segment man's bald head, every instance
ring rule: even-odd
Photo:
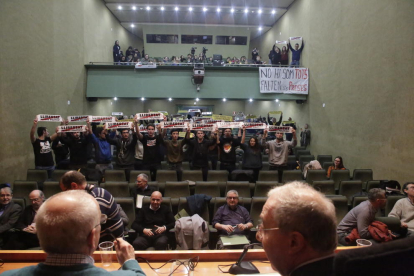
[[[151,195],[151,201],[150,199],[151,208],[157,210],[160,206],[162,202],[162,194],[158,191],[154,191]]]
[[[44,193],[40,190],[33,190],[29,195],[29,200],[31,203],[34,210],[38,210],[43,203],[45,198],[44,197]]]
[[[99,233],[100,229],[95,229],[100,223],[100,210],[97,201],[85,191],[77,190],[73,190],[65,192],[58,193],[47,200],[40,208],[35,219],[38,237],[41,246],[45,252],[50,253],[79,254],[84,254],[89,255],[95,250],[99,237]],[[96,235],[91,240],[91,233],[93,230]]]

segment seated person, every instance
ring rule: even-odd
[[[137,195],[150,196],[151,196],[154,191],[156,191],[156,188],[147,184],[148,182],[148,176],[145,174],[139,174],[137,177],[135,189],[134,188],[131,192],[131,196],[133,197],[135,205],[136,205]]]
[[[368,200],[361,203],[350,211],[348,213],[342,220],[337,227],[338,243],[344,246],[356,245],[356,239],[350,239],[352,240],[345,239],[356,228],[358,234],[361,239],[372,239],[370,232],[368,230],[368,226],[375,220],[375,216],[379,209],[384,208],[386,203],[385,190],[378,188],[374,188],[368,191]]]
[[[401,227],[409,230],[410,235],[414,230],[414,182],[408,182],[403,185],[403,191],[407,196],[407,198],[403,198],[398,200],[395,204],[392,210],[388,216],[390,217],[394,217],[398,218],[401,222]]]
[[[31,248],[35,247],[39,247],[39,241],[37,235],[36,225],[34,221],[36,215],[40,207],[45,200],[43,192],[39,190],[33,190],[29,195],[29,200],[32,204],[27,206],[23,211],[18,220],[15,226],[16,231],[10,236],[9,240],[3,249],[10,250],[22,250]]]
[[[330,178],[331,172],[333,170],[344,170],[346,169],[343,164],[343,161],[341,156],[336,156],[334,160],[334,166],[331,166],[328,168],[327,177]]]
[[[140,235],[133,241],[133,247],[137,250],[145,250],[152,245],[157,250],[167,250],[168,239],[167,234],[170,229],[174,228],[175,222],[174,217],[170,209],[166,205],[161,205],[162,201],[162,196],[160,192],[156,191],[152,193],[150,203],[149,205],[144,205],[142,209],[136,214],[136,219],[131,227]]]
[[[310,161],[308,164],[307,163],[303,169],[303,175],[306,180],[306,178],[308,170],[321,170],[322,168],[322,167],[319,162],[320,161],[314,160]]]
[[[235,235],[233,234],[242,235],[248,235],[249,229],[253,227],[253,222],[251,218],[247,209],[239,205],[238,206],[239,200],[238,192],[235,190],[231,190],[227,192],[226,202],[228,203],[218,208],[218,209],[212,221],[212,226],[217,229],[218,229],[219,235]]]
[[[17,204],[12,201],[13,193],[9,185],[10,184],[2,184],[0,190],[0,246],[4,246],[2,245],[5,244],[10,233],[9,230],[14,227],[20,215],[22,210],[21,206]]]

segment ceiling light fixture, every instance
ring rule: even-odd
[[[274,101],[279,102],[279,100],[277,99]]]
[[[249,102],[253,102],[253,98],[252,100],[250,97]]]
[[[206,12],[208,10],[205,6],[203,9],[203,12]]]
[[[222,10],[219,8],[217,8],[217,12],[220,12]]]
[[[117,101],[117,97],[114,97],[114,100]]]
[[[165,9],[162,5],[160,9],[162,11],[164,11]]]
[[[167,99],[170,101],[172,101],[172,98]]]
[[[136,6],[132,6],[132,10],[136,10]]]
[[[146,99],[143,97],[142,96],[141,101],[144,101]]]
[[[259,8],[258,13],[261,14],[262,12],[261,8],[260,10]]]
[[[122,10],[122,6],[118,6],[118,10]]]
[[[248,9],[247,8],[243,11],[246,13],[248,13]]]
[[[271,13],[271,14],[275,14],[276,12],[276,10],[272,10]]]
[[[259,27],[258,30],[261,31],[262,31],[262,27]]]
[[[223,102],[226,102],[226,98],[223,98]]]
[[[230,11],[231,13],[235,13],[233,12],[235,11],[233,7]]]
[[[148,10],[150,10],[152,9],[148,6],[147,5],[146,10],[150,11]]]
[[[196,98],[196,102],[200,101],[199,100],[199,98]]]
[[[188,10],[191,11],[194,9],[191,7],[190,6]]]
[[[131,27],[134,28],[136,26],[133,24],[131,24]]]
[[[180,9],[177,7],[175,7],[174,10],[177,11]]]

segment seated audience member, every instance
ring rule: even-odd
[[[247,64],[247,60],[245,56],[242,56],[240,59],[240,64]]]
[[[136,54],[137,54],[139,61],[141,59],[141,55],[140,51],[136,48],[134,50],[135,55]]]
[[[258,226],[258,230],[256,236],[259,242],[261,242],[268,258],[273,268],[283,276],[330,276],[334,275],[333,271],[334,251],[336,247],[336,221],[335,208],[331,201],[308,185],[300,182],[291,182],[279,187],[272,189],[260,215],[263,222]]]
[[[126,52],[126,55],[127,57],[131,56],[132,58],[133,54],[135,54],[135,50],[131,47],[133,46],[129,46]]]
[[[101,226],[100,242],[111,240],[113,239],[112,236],[119,237],[123,237],[124,229],[117,205],[113,197],[109,192],[104,189],[87,183],[84,175],[79,172],[75,171],[70,171],[65,173],[62,177],[60,181],[60,186],[62,191],[73,190],[86,190],[86,192],[93,196],[99,204],[101,213],[107,216],[107,221]]]
[[[346,169],[343,164],[343,160],[341,156],[336,156],[334,160],[334,166],[330,166],[328,169],[327,176],[329,178],[331,174],[332,170],[344,170]]]
[[[261,56],[259,54],[258,56],[257,54],[256,59],[254,62],[256,64],[260,64],[258,65],[262,64],[265,64],[265,62],[261,60]]]
[[[127,60],[125,56],[121,55],[119,62],[123,65],[126,65],[127,61]]]
[[[322,168],[322,167],[319,162],[320,161],[314,160],[310,161],[308,164],[307,163],[303,169],[303,175],[306,180],[306,178],[308,170],[321,170]]]
[[[12,189],[11,189],[9,184],[0,184],[0,195],[0,248],[7,242],[9,234],[9,230],[14,227],[17,222],[22,211],[22,207],[12,201],[13,195]]]
[[[156,191],[156,188],[153,186],[148,185],[148,176],[145,174],[140,174],[137,176],[135,190],[134,188],[131,192],[131,196],[134,198],[135,206],[136,204],[137,195],[147,196],[151,196],[154,191]]]
[[[370,232],[368,231],[368,227],[375,219],[375,215],[380,209],[385,207],[386,202],[385,191],[379,188],[374,188],[368,191],[368,200],[361,203],[350,211],[348,213],[342,220],[337,227],[338,241],[340,244],[345,246],[356,245],[356,239],[372,239]]]
[[[33,125],[30,132],[30,139],[32,144],[35,157],[35,169],[42,170],[47,170],[48,174],[48,178],[51,178],[51,175],[55,168],[53,158],[51,144],[57,137],[57,128],[55,133],[50,137],[46,127],[37,127],[38,122],[36,118],[33,122]],[[37,132],[38,138],[35,137],[36,126],[37,128]]]
[[[403,191],[407,196],[407,198],[403,198],[398,200],[395,204],[392,210],[388,216],[390,217],[394,217],[398,218],[401,222],[401,227],[406,229],[411,232],[414,232],[414,182],[408,182],[403,185]]]
[[[95,149],[95,158],[96,164],[95,169],[99,170],[103,176],[105,170],[109,169],[113,169],[112,160],[111,146],[106,138],[107,132],[106,128],[100,127],[96,128],[97,137],[93,132],[89,120],[88,121],[88,130],[90,137]]]
[[[164,64],[165,63],[169,63],[170,61],[168,56],[165,56],[163,59]]]
[[[151,62],[151,59],[150,59],[148,54],[145,54],[143,58],[142,57],[141,62]]]
[[[39,247],[39,241],[37,235],[37,231],[35,221],[35,217],[40,207],[43,203],[45,199],[43,192],[39,190],[33,190],[29,195],[29,200],[32,204],[27,206],[23,211],[14,227],[16,230],[10,237],[4,249],[18,250],[22,250],[31,248],[35,247]]]
[[[216,213],[212,221],[212,226],[217,229],[220,235],[228,236],[229,235],[248,235],[249,231],[253,226],[253,222],[251,218],[247,209],[239,205],[239,199],[238,192],[234,190],[227,191],[227,196],[226,198],[227,204],[224,205],[218,208]]]
[[[231,58],[229,57],[227,57],[226,62],[228,64],[232,64]]]
[[[105,215],[101,214],[98,203],[89,195],[84,191],[69,191],[56,194],[45,202],[38,211],[35,221],[40,245],[47,254],[45,262],[34,266],[30,266],[19,269],[4,272],[2,275],[85,275],[145,275],[135,258],[134,250],[129,243],[120,238],[114,241],[116,253],[118,261],[121,266],[120,271],[107,272],[106,270],[94,266],[93,253],[99,245],[101,225],[106,219]]]
[[[175,222],[174,217],[170,209],[166,205],[162,205],[162,196],[160,192],[156,191],[151,194],[150,204],[146,205],[137,213],[136,218],[132,226],[132,228],[140,235],[133,241],[133,247],[137,250],[145,250],[149,247],[153,246],[157,250],[167,250],[168,239],[167,234],[170,229],[174,228]]]

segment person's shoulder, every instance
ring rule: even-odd
[[[35,270],[37,266],[29,266],[24,268],[9,270],[10,271],[5,271],[1,274],[3,275],[8,276],[27,276],[34,275],[34,270]]]
[[[238,205],[238,208],[244,212],[244,211],[248,213],[250,212],[246,209],[248,208],[243,207],[245,206]]]

